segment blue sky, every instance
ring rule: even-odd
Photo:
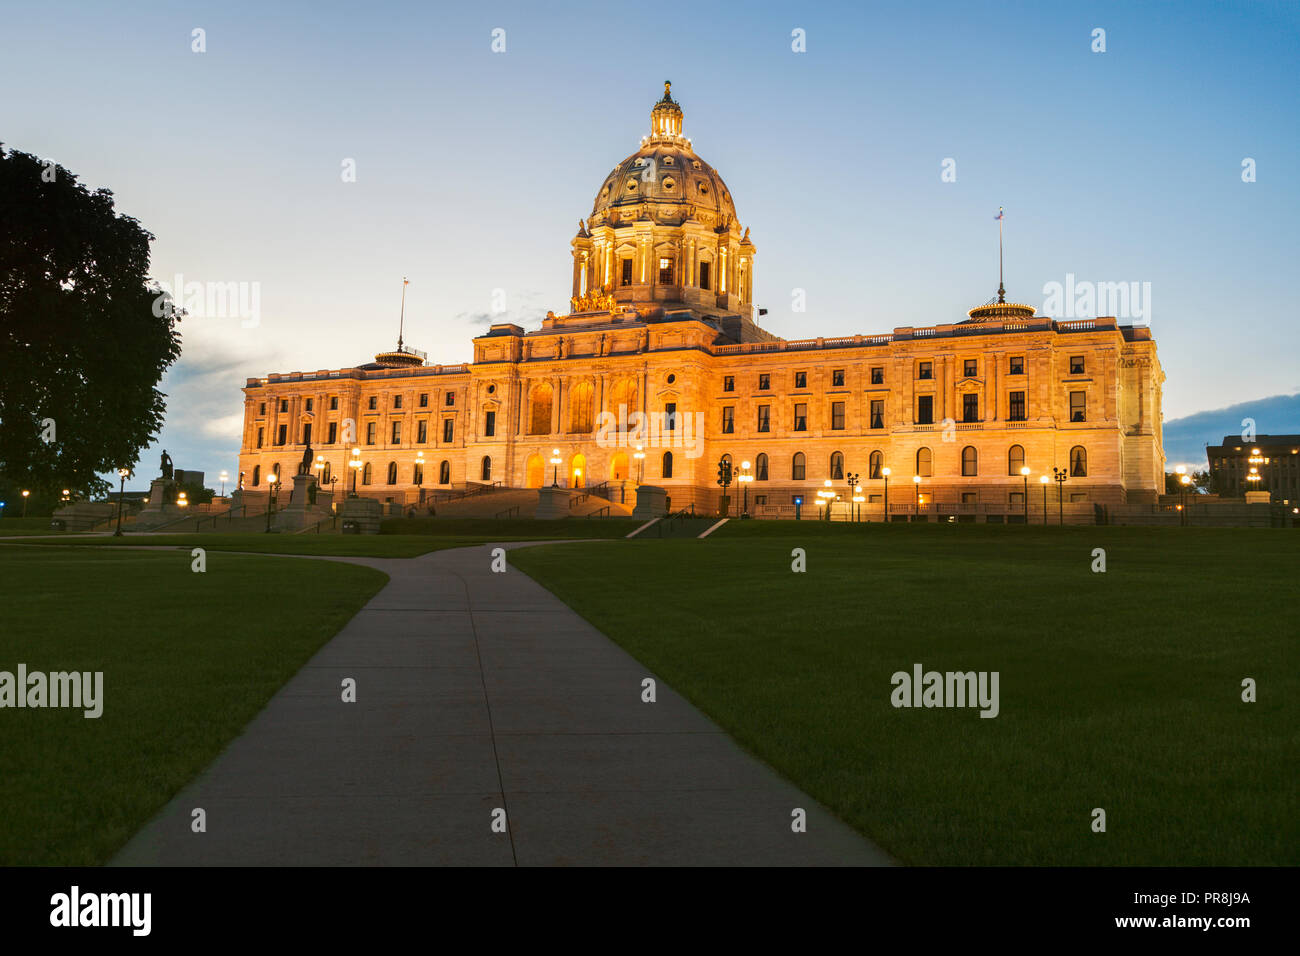
[[[499,288],[510,319],[535,328],[548,309],[565,310],[570,289],[569,241],[609,169],[636,148],[664,79],[671,79],[697,152],[722,173],[756,245],[755,296],[769,329],[788,338],[890,331],[894,326],[954,322],[997,290],[996,208],[1005,206],[1008,297],[1042,307],[1047,282],[1150,282],[1152,325],[1164,367],[1166,420],[1300,390],[1295,282],[1300,214],[1300,127],[1294,71],[1300,59],[1300,5],[1293,3],[723,3],[664,7],[611,4],[224,3],[7,3],[0,29],[0,137],[8,146],[58,160],[91,186],[112,188],[119,208],[155,233],[153,273],[162,280],[259,283],[261,322],[245,328],[237,318],[196,317],[183,322],[185,355],[164,381],[170,408],[162,440],[179,467],[234,471],[243,382],[249,375],[354,365],[394,343],[402,275],[408,275],[407,340],[441,362],[465,361]],[[1300,432],[1296,421],[1258,422],[1260,432]],[[1258,181],[1242,183],[1241,162],[1255,159]],[[807,312],[791,311],[793,289],[806,289]],[[505,29],[506,53],[492,53],[492,29]],[[206,53],[191,52],[193,29],[206,31]],[[791,51],[793,29],[806,31],[806,53]],[[956,182],[940,181],[944,159],[956,160]],[[1105,29],[1106,53],[1092,52],[1094,28]],[[356,182],[342,182],[343,160],[356,160]],[[150,474],[157,452],[141,456]]]

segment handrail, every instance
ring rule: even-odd
[[[519,515],[520,507],[518,504],[495,514],[494,518],[511,517],[516,517]]]
[[[313,531],[318,534],[321,533],[321,526],[328,522],[331,524],[332,528],[336,527],[339,515],[336,513],[317,521],[313,526],[305,527],[296,533],[300,534],[309,533]]]
[[[607,505],[592,512],[584,516],[589,519],[596,517],[605,517],[609,516],[611,505]]]

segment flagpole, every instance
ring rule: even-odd
[[[401,307],[401,311],[399,321],[399,329],[398,352],[402,351],[403,345],[404,317],[404,303],[406,286],[410,282],[405,276],[403,282],[403,286]]]
[[[1003,207],[999,207],[999,216],[998,216],[999,228],[999,303],[1005,302],[1005,292],[1003,278],[1003,226],[1004,212]]]

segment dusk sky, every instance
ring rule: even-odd
[[[403,275],[409,277],[405,339],[438,363],[464,362],[488,321],[514,321],[534,330],[549,309],[567,312],[571,278],[569,242],[610,168],[635,150],[668,79],[696,151],[723,176],[757,248],[754,289],[765,327],[786,338],[887,332],[898,326],[953,323],[997,292],[997,207],[1005,207],[1007,298],[1044,309],[1049,282],[1150,283],[1150,323],[1165,371],[1165,420],[1300,391],[1300,310],[1295,297],[1300,209],[1300,129],[1295,74],[1300,57],[1300,4],[1268,3],[545,4],[223,3],[6,3],[0,24],[0,142],[62,164],[154,233],[153,276],[165,282],[257,283],[261,320],[192,315],[181,324],[185,353],[161,385],[170,405],[162,440],[179,468],[235,472],[244,379],[270,372],[350,367],[395,344]],[[1300,432],[1293,419],[1257,422],[1259,432]],[[507,312],[492,315],[493,289],[504,290]],[[807,311],[791,311],[794,289],[806,290]],[[806,53],[791,51],[794,29],[806,31]],[[191,52],[195,28],[205,31],[206,53]],[[505,53],[492,52],[493,29],[505,30]],[[157,450],[144,452],[142,474],[154,474]],[[1254,160],[1256,182],[1242,182],[1244,160]],[[1105,30],[1105,52],[1092,52],[1096,28]],[[941,180],[946,158],[954,161],[956,182]],[[355,160],[355,183],[341,176],[345,160]]]

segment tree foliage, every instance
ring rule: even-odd
[[[180,353],[179,317],[148,275],[151,235],[133,218],[116,214],[110,190],[89,191],[65,168],[0,144],[0,477],[6,485],[47,489],[70,488],[80,493],[104,492],[109,484],[97,476],[134,463],[162,426],[166,398],[155,386]]]

